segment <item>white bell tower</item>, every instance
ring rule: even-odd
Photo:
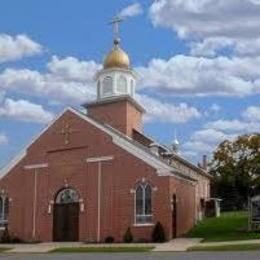
[[[97,101],[102,101],[100,100],[121,96],[129,96],[133,98],[135,97],[135,90],[137,78],[137,75],[132,68],[131,70],[129,55],[120,47],[119,30],[119,25],[122,19],[116,18],[110,23],[114,25],[114,42],[112,50],[109,53],[104,60],[103,69],[97,73],[96,77],[97,85]]]

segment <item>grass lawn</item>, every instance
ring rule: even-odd
[[[243,240],[256,239],[260,239],[260,232],[248,232],[247,229],[248,223],[247,212],[229,212],[227,213],[222,213],[221,218],[208,218],[199,223],[195,228],[189,232],[187,236],[190,237],[204,238],[203,242],[215,242],[222,241]]]
[[[200,246],[192,247],[187,250],[190,251],[245,251],[256,250],[260,250],[260,244],[240,244],[238,245],[233,245],[215,246],[205,246],[207,247]]]
[[[0,253],[2,253],[6,251],[11,249],[12,248],[8,248],[0,247]]]
[[[149,252],[154,248],[152,247],[75,247],[71,248],[58,248],[50,252],[55,253],[136,253]]]

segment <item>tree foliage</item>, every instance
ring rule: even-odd
[[[246,208],[248,197],[260,193],[260,134],[253,134],[251,135],[244,135],[239,137],[233,141],[225,141],[220,144],[214,153],[211,165],[211,173],[214,177],[213,181],[212,190],[213,196],[223,199],[222,204],[222,210],[236,210]]]

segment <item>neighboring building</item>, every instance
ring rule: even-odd
[[[109,236],[114,237],[116,241],[121,241],[126,230],[130,226],[135,241],[150,240],[153,227],[157,222],[161,222],[163,226],[168,239],[182,235],[191,229],[199,218],[203,218],[204,204],[210,195],[210,176],[205,169],[196,166],[179,156],[177,152],[179,143],[175,141],[172,149],[160,145],[144,134],[142,126],[143,107],[135,99],[136,74],[130,67],[129,56],[120,48],[120,42],[116,37],[112,50],[105,59],[104,68],[96,74],[97,86],[97,101],[84,105],[87,110],[87,114],[71,108],[67,109],[59,116],[12,162],[1,173],[0,187],[1,195],[0,199],[1,221],[2,228],[7,227],[11,233],[26,241],[85,241],[102,242]]]

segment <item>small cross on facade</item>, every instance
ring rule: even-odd
[[[69,144],[70,140],[70,135],[75,132],[76,132],[76,131],[72,129],[70,124],[67,122],[63,122],[63,126],[61,130],[62,131],[55,132],[58,134],[62,135],[64,138],[64,144],[67,145]]]

